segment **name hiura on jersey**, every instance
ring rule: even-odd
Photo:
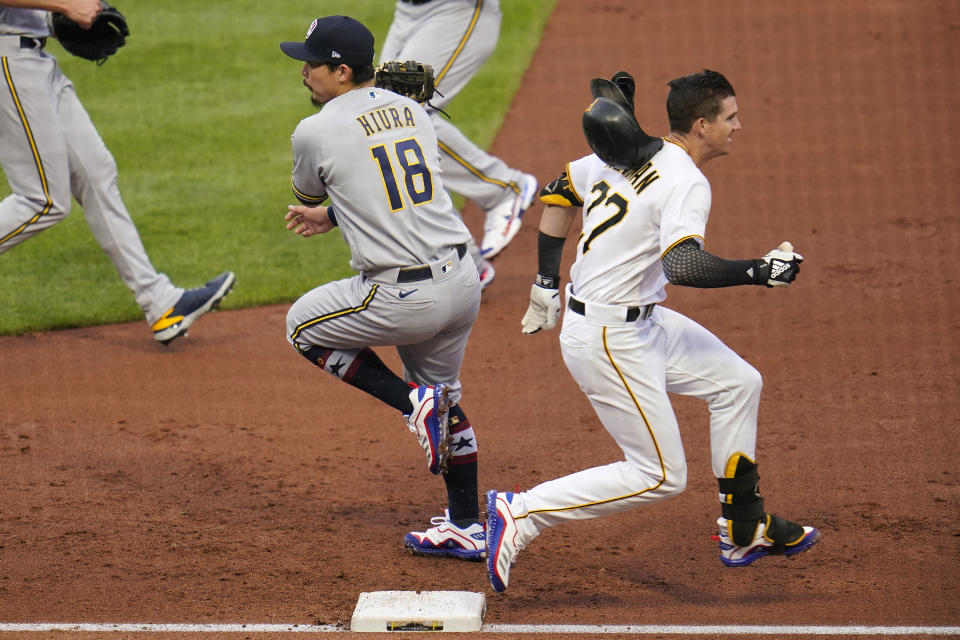
[[[412,109],[408,105],[401,108],[395,107],[389,107],[372,110],[356,117],[356,121],[363,129],[366,137],[394,129],[413,128],[417,126]]]

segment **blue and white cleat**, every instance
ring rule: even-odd
[[[438,516],[431,519],[431,524],[436,525],[423,532],[410,532],[404,536],[404,544],[413,554],[451,557],[464,560],[475,561],[481,561],[485,555],[486,545],[484,526],[480,523],[474,523],[465,528],[459,527],[449,520],[449,511],[445,510],[444,516]]]
[[[810,549],[821,537],[820,531],[812,527],[796,525],[773,514],[765,514],[765,523],[757,526],[753,541],[748,545],[742,546],[734,544],[730,532],[729,521],[722,517],[717,520],[719,531],[717,538],[719,543],[721,561],[724,565],[736,567],[748,565],[768,555],[794,555]],[[791,539],[787,540],[789,529],[795,531]]]
[[[484,228],[484,235],[480,248],[482,257],[488,259],[492,258],[502,251],[513,239],[519,231],[522,225],[522,217],[525,212],[533,203],[538,192],[538,183],[536,178],[529,174],[524,174],[523,178],[519,184],[515,185],[515,191],[496,206],[486,211],[486,216]]]
[[[450,453],[448,420],[450,404],[448,387],[442,383],[432,386],[418,386],[408,394],[414,409],[411,414],[405,416],[409,430],[416,435],[421,446],[425,452],[430,472],[436,475],[446,472],[448,458]]]
[[[510,492],[499,493],[495,490],[487,491],[487,511],[486,534],[487,557],[486,561],[488,575],[491,585],[496,592],[504,592],[509,584],[509,575],[511,567],[515,564],[517,553],[525,547],[519,540],[518,531],[515,520],[517,516],[523,515],[514,510],[522,510],[516,503],[515,494]]]
[[[485,290],[495,279],[495,270],[492,263],[484,260],[485,263],[478,275],[481,287],[481,291]]]

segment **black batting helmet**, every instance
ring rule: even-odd
[[[603,79],[594,79],[591,83],[591,91],[595,99],[583,114],[582,123],[584,134],[589,146],[596,155],[610,166],[621,169],[640,168],[662,148],[663,140],[648,135],[643,131],[632,112],[632,106],[618,87],[611,82]]]

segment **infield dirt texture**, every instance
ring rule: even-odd
[[[677,499],[614,517],[549,529],[520,555],[505,595],[491,592],[482,565],[415,557],[403,550],[401,536],[443,511],[443,483],[426,473],[419,449],[396,412],[322,374],[293,352],[284,340],[285,305],[213,314],[168,349],[153,343],[141,322],[0,339],[0,622],[233,622],[348,623],[359,592],[382,590],[469,590],[488,594],[487,622],[595,624],[782,624],[950,626],[960,624],[960,401],[960,297],[960,142],[955,121],[960,92],[960,10],[955,0],[705,1],[560,0],[492,151],[546,183],[588,149],[579,130],[590,78],[626,69],[637,78],[637,116],[650,133],[666,135],[666,81],[706,67],[724,72],[736,88],[743,126],[731,155],[706,165],[715,195],[706,248],[729,258],[757,257],[787,239],[806,257],[797,283],[784,291],[749,286],[716,291],[669,289],[667,303],[712,330],[765,375],[758,451],[762,489],[769,510],[821,529],[824,538],[811,551],[793,558],[769,558],[742,570],[722,567],[711,539],[718,510],[715,480],[710,473],[706,408],[696,400],[676,399],[689,463],[689,489]],[[486,292],[463,372],[464,407],[476,426],[481,448],[481,489],[510,490],[620,458],[619,452],[562,365],[556,331],[523,337],[519,329],[535,267],[537,204],[516,241],[496,260],[497,282]],[[479,211],[469,206],[464,213],[473,230],[481,224]],[[565,281],[574,242],[567,242],[563,272]]]

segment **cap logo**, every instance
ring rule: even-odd
[[[340,53],[335,50],[331,50],[331,57],[335,59],[338,59],[342,57]]]
[[[317,25],[318,21],[317,19],[314,19],[310,26],[309,27],[306,33],[305,39],[308,39],[313,32]]]

